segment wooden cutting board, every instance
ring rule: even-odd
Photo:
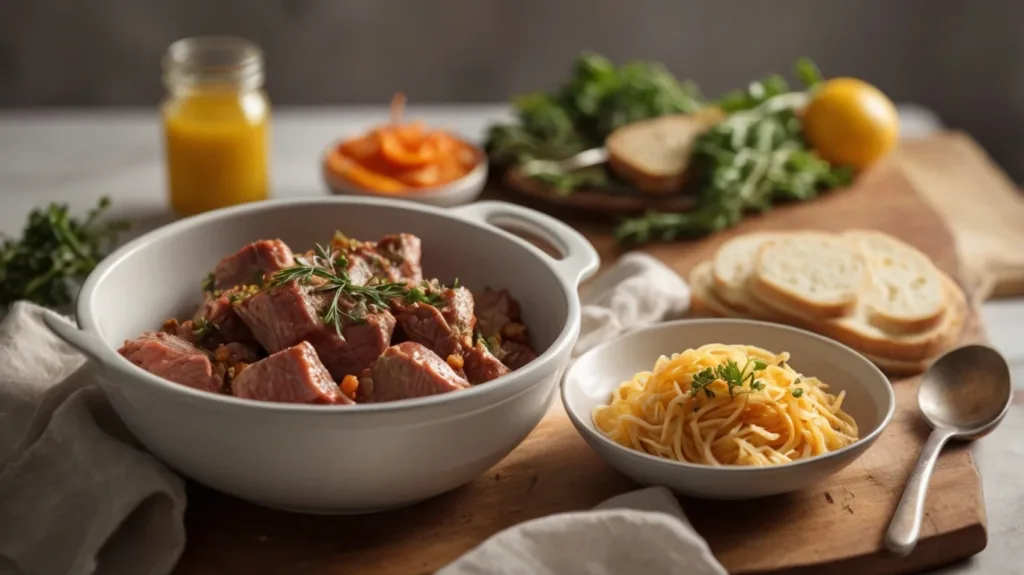
[[[897,152],[897,162],[909,182],[939,213],[951,227],[966,278],[977,287],[976,296],[980,299],[1024,294],[1024,196],[1008,177],[968,135],[956,132],[945,132],[925,138],[905,141]]]
[[[233,573],[346,574],[351,573],[400,575],[432,572],[505,527],[557,512],[587,509],[609,497],[637,487],[604,463],[580,438],[557,403],[525,442],[497,466],[467,486],[407,509],[365,517],[305,516],[263,509],[193,485],[186,519],[188,544],[176,573],[194,575]],[[851,466],[821,484],[798,493],[746,502],[681,501],[692,523],[730,573],[816,573],[881,575],[912,572],[972,555],[985,547],[987,537],[981,483],[969,450],[959,446],[948,448],[942,455],[932,480],[920,544],[910,557],[898,560],[883,553],[883,535],[928,429],[915,410],[916,379],[895,380],[897,415],[875,445]],[[953,237],[940,216],[908,184],[902,171],[891,166],[877,170],[856,188],[839,192],[813,203],[786,207],[746,223],[732,233],[764,229],[872,227],[885,230],[918,246],[954,277],[962,280]],[[648,251],[684,274],[728,236],[724,234],[698,243],[652,246]],[[573,221],[596,244],[606,265],[619,255],[605,226]],[[976,315],[963,336],[968,340],[984,339]]]

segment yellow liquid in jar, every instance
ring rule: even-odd
[[[262,200],[268,198],[269,176],[268,172],[269,104],[261,92],[240,93],[226,91],[192,94],[170,100],[163,107],[167,170],[170,200],[175,211],[181,215],[189,215],[241,203]]]

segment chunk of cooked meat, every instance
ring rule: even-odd
[[[255,286],[237,286],[226,290],[206,294],[206,298],[194,315],[192,320],[194,333],[193,340],[198,344],[209,349],[214,349],[217,345],[233,342],[241,343],[252,346],[257,346],[258,342],[249,328],[236,313],[233,304],[246,297],[250,297],[256,290]]]
[[[516,370],[527,364],[537,357],[537,353],[530,347],[528,330],[522,322],[520,306],[506,289],[499,290],[486,290],[474,295],[474,308],[477,318],[476,329],[488,342],[488,350],[512,370]]]
[[[499,290],[487,290],[474,294],[474,309],[477,320],[476,329],[485,337],[499,335],[502,339],[528,343],[528,334],[521,317],[520,306],[506,289]]]
[[[502,362],[512,370],[517,370],[531,362],[539,356],[530,346],[514,341],[503,341],[497,353]]]
[[[343,394],[318,357],[312,345],[307,342],[302,342],[296,345],[277,352],[246,367],[240,374],[235,377],[231,385],[233,394],[238,397],[268,401],[294,403],[325,404],[350,404],[354,402]]]
[[[422,254],[420,238],[411,234],[400,234],[384,236],[377,242],[355,240],[337,232],[330,245],[345,256],[348,262],[346,269],[353,282],[363,286],[373,277],[390,282],[400,282],[417,283],[423,280],[421,260]]]
[[[185,341],[194,345],[196,344],[194,333],[196,329],[192,320],[188,320],[181,322],[174,318],[170,318],[163,323],[160,331],[177,337]]]
[[[481,341],[474,346],[463,351],[463,364],[462,368],[469,382],[473,384],[478,384],[487,382],[502,376],[510,372],[509,368],[490,352]]]
[[[436,282],[423,282],[419,287],[427,297],[437,297],[441,302],[436,306],[421,302],[410,304],[405,300],[401,299],[391,302],[395,316],[404,333],[409,340],[423,344],[443,358],[453,354],[460,354],[462,350],[472,346],[472,335],[476,320],[473,314],[473,296],[465,287],[449,288],[442,287]]]
[[[366,368],[388,347],[395,325],[395,318],[386,310],[372,311],[343,296],[339,300],[339,307],[356,318],[347,317],[342,320],[342,337],[338,335],[334,326],[325,324],[322,314],[333,298],[333,292],[317,292],[314,285],[303,285],[296,281],[292,281],[264,290],[235,304],[236,312],[251,330],[258,342],[271,354],[305,341],[312,344],[321,360],[336,380],[340,380],[346,375],[358,375]]]
[[[213,288],[217,290],[225,290],[239,285],[252,284],[262,285],[265,280],[265,275],[294,265],[294,257],[290,248],[282,241],[278,239],[260,240],[247,245],[234,254],[221,260],[213,272]]]
[[[238,364],[251,364],[260,360],[261,356],[258,350],[248,345],[236,342],[230,342],[225,344],[221,344],[214,350],[213,355],[214,361],[230,366]]]
[[[392,281],[398,281],[403,280],[415,283],[422,281],[423,277],[421,260],[422,256],[422,246],[420,238],[414,235],[406,233],[383,236],[377,243],[376,247],[379,253],[385,257],[391,265],[389,271]]]
[[[363,402],[383,402],[439,394],[466,388],[470,384],[461,377],[442,359],[423,345],[415,342],[404,342],[395,346],[389,347],[363,375],[358,386],[358,401]]]
[[[153,374],[183,385],[208,392],[219,392],[223,385],[223,373],[215,367],[209,354],[181,338],[165,332],[146,331],[138,339],[126,340],[119,353],[134,364]]]

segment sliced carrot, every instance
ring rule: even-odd
[[[467,171],[456,161],[450,158],[439,165],[440,171],[440,183],[447,183],[462,177]]]
[[[465,144],[460,142],[457,149],[454,154],[456,160],[467,172],[473,169],[480,162],[477,151]]]
[[[436,164],[429,165],[396,174],[396,179],[404,183],[417,188],[424,188],[437,185],[441,180],[441,168]]]
[[[371,190],[385,192],[400,192],[407,188],[404,184],[388,176],[370,170],[340,154],[331,154],[328,158],[328,168],[341,177],[360,187]]]
[[[413,168],[425,166],[435,160],[436,154],[433,147],[425,144],[416,149],[409,149],[402,145],[401,141],[396,133],[392,131],[382,131],[380,151],[384,159],[395,166],[401,168]]]
[[[425,142],[433,146],[437,151],[438,155],[446,156],[452,154],[455,150],[457,146],[457,142],[452,137],[445,133],[440,131],[433,131],[426,135]]]
[[[342,143],[327,157],[327,168],[335,174],[362,188],[387,193],[395,193],[437,186],[460,178],[475,168],[483,159],[477,150],[455,136],[440,130],[431,130],[420,120],[403,123],[406,100],[401,92],[395,94],[391,102],[390,122],[361,136]]]
[[[397,127],[396,132],[400,141],[405,147],[413,149],[419,148],[424,142],[426,135],[425,125],[421,120],[417,120],[410,123]]]
[[[376,130],[364,136],[346,141],[339,146],[339,151],[346,156],[356,159],[357,161],[361,161],[376,155],[380,149],[380,137]]]

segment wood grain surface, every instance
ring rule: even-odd
[[[415,574],[432,572],[505,527],[554,513],[589,508],[607,498],[637,487],[605,464],[576,433],[558,403],[524,443],[490,471],[463,488],[406,509],[365,517],[305,516],[263,509],[192,485],[187,515],[188,543],[177,573],[195,575],[230,573],[349,574]],[[915,572],[974,554],[986,546],[985,512],[980,480],[969,450],[956,445],[943,452],[932,480],[920,544],[911,556],[899,560],[883,552],[883,535],[928,430],[915,408],[916,378],[893,381],[897,397],[897,415],[875,445],[852,465],[823,483],[798,493],[746,502],[681,501],[690,519],[730,573],[815,574],[819,573],[880,575]],[[730,235],[758,229],[805,228],[835,230],[859,227],[882,229],[919,247],[955,278],[962,279],[954,239],[942,218],[916,193],[902,170],[891,164],[874,170],[855,188],[832,194],[817,202],[783,207],[747,222],[734,231],[699,242],[649,246],[646,250],[684,274]],[[576,220],[570,221],[596,244],[606,265],[619,255],[605,224]],[[964,340],[984,340],[976,313],[966,328]]]
[[[898,153],[899,164],[913,186],[950,224],[966,277],[975,284],[977,298],[1024,295],[1024,196],[1016,186],[972,139],[964,133],[950,132],[926,138],[904,142]]]

